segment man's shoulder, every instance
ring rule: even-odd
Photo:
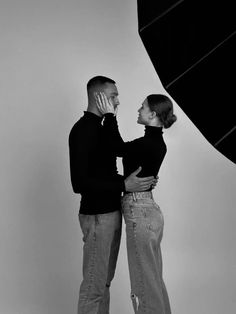
[[[79,118],[74,124],[71,129],[70,133],[76,132],[79,129],[85,127],[89,124],[85,118],[84,116],[83,116]]]
[[[75,138],[78,140],[80,138],[88,138],[93,136],[93,134],[97,134],[97,126],[84,115],[85,116],[80,117],[75,123],[72,127],[69,134],[69,139],[71,140]]]
[[[79,131],[80,133],[80,129],[83,128],[83,117],[82,117],[78,119],[71,128],[69,134],[69,138],[73,137],[76,133],[77,135]]]

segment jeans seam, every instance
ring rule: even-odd
[[[89,268],[88,271],[89,276],[88,285],[86,291],[87,298],[86,299],[84,302],[82,309],[83,311],[87,304],[89,299],[90,293],[90,292],[94,278],[93,270],[94,270],[95,263],[95,259],[97,250],[96,245],[96,225],[95,227],[95,231],[93,233],[93,243],[92,241],[93,246],[91,252],[92,257],[91,258],[91,262],[88,268]]]
[[[140,257],[138,249],[137,241],[136,230],[137,223],[135,221],[133,224],[133,232],[135,248],[135,252],[137,259],[137,263],[138,267],[139,277],[141,297],[141,304],[143,305],[144,313],[146,313],[146,308],[145,295],[144,290],[143,275],[141,265]]]

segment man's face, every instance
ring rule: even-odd
[[[118,91],[116,85],[111,83],[106,83],[104,86],[103,90],[108,99],[113,106],[115,110],[116,108],[120,103],[119,102],[118,95]]]

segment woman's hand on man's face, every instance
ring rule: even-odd
[[[99,110],[103,115],[107,113],[111,113],[116,114],[117,110],[115,110],[113,105],[109,99],[107,97],[104,92],[100,92],[98,93],[94,93],[94,95],[97,107]]]

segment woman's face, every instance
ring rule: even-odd
[[[147,97],[142,104],[142,105],[139,109],[139,111],[138,109],[139,114],[138,118],[137,123],[145,125],[149,125],[150,121],[151,121],[152,113],[152,112],[149,107],[147,99]]]

